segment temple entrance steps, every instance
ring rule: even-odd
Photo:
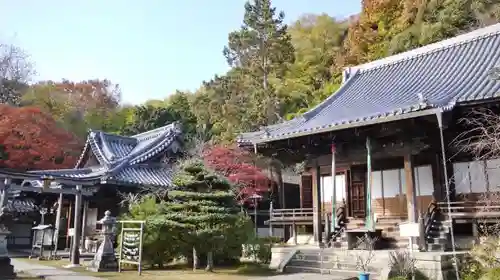
[[[431,222],[430,227],[426,234],[426,239],[427,251],[431,252],[444,251],[451,248],[449,248],[450,232],[451,222],[442,218],[440,214]]]
[[[368,257],[369,251],[350,251],[331,248],[322,249],[300,249],[285,267],[284,271],[288,273],[310,273],[327,274],[331,276],[331,279],[358,279],[359,274],[361,271],[357,264],[357,258]],[[387,266],[388,258],[382,258],[378,256],[373,258],[369,268],[370,275],[370,279],[379,279],[383,268]]]
[[[405,237],[401,237],[399,231],[399,224],[406,221],[408,219],[405,217],[389,216],[378,216],[375,225],[376,229],[382,230],[382,237],[380,241],[380,247],[386,249],[394,249],[409,248],[409,239]],[[363,219],[349,217],[346,226],[346,230],[354,230],[356,229],[365,228],[365,220]],[[343,233],[343,234],[345,238],[345,233]]]

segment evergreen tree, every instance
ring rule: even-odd
[[[243,24],[240,30],[231,32],[228,37],[228,43],[223,52],[228,62],[231,66],[244,69],[249,77],[255,82],[255,88],[252,94],[257,106],[250,112],[256,115],[256,121],[262,124],[267,124],[280,118],[281,112],[281,105],[278,97],[275,91],[270,86],[269,81],[272,75],[279,79],[283,78],[289,64],[294,62],[294,50],[290,36],[287,31],[287,25],[283,23],[284,19],[284,12],[279,12],[276,16],[276,8],[271,6],[271,0],[255,0],[246,2]]]
[[[169,201],[164,204],[168,213],[164,217],[171,225],[178,224],[183,228],[188,229],[189,234],[188,240],[193,249],[193,269],[197,269],[197,260],[198,254],[206,254],[207,258],[206,271],[212,271],[214,262],[214,252],[225,249],[230,244],[237,244],[240,248],[245,238],[243,232],[239,230],[239,224],[245,217],[240,213],[240,209],[236,203],[231,184],[224,178],[205,168],[201,161],[189,160],[181,164],[180,168],[174,178],[175,190],[168,192]]]

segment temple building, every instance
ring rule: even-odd
[[[493,69],[500,66],[500,23],[449,39],[368,63],[344,69],[342,86],[323,102],[295,119],[268,126],[258,131],[243,133],[238,140],[239,144],[266,156],[274,157],[291,166],[304,161],[305,167],[301,176],[300,195],[300,208],[275,209],[267,223],[291,228],[294,236],[287,242],[298,245],[305,244],[352,249],[363,245],[350,242],[360,235],[377,235],[378,248],[408,248],[408,236],[401,236],[400,225],[409,223],[418,233],[418,248],[427,251],[440,251],[469,247],[479,234],[478,224],[500,216],[500,209],[486,213],[480,210],[481,196],[486,193],[497,191],[500,184],[500,159],[492,158],[478,160],[474,155],[461,152],[453,144],[455,139],[470,128],[459,121],[472,111],[486,108],[495,113],[500,113],[500,81],[491,76]]]
[[[58,248],[69,248],[70,244],[69,232],[75,225],[75,195],[82,194],[80,222],[82,226],[82,239],[91,238],[96,232],[98,220],[103,217],[106,210],[110,210],[115,217],[121,213],[121,203],[124,199],[122,194],[142,192],[148,188],[166,188],[172,186],[172,160],[181,152],[182,144],[182,135],[180,127],[176,122],[156,129],[132,136],[120,136],[94,130],[89,132],[83,151],[74,169],[44,170],[28,172],[29,174],[59,178],[48,183],[37,179],[24,180],[19,185],[13,184],[9,189],[9,193],[18,194],[25,192],[32,192],[38,189],[42,196],[35,196],[41,206],[37,208],[31,203],[32,207],[31,212],[40,210],[38,208],[46,207],[47,215],[44,223],[55,225],[59,230]],[[11,229],[12,233],[9,238],[11,247],[29,246],[30,230],[27,234],[27,229],[33,227],[33,219],[25,219],[24,222],[16,222]],[[24,205],[33,199],[28,200],[24,199],[22,203],[13,198],[8,205]],[[59,217],[59,223],[55,220]]]

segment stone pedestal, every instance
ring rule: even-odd
[[[98,249],[91,263],[87,269],[91,271],[97,272],[108,271],[118,271],[118,262],[115,255],[112,238],[114,234],[114,230],[116,222],[116,218],[112,217],[110,211],[105,211],[105,217],[98,222],[102,224],[102,234],[103,240]]]
[[[14,272],[14,268],[11,264],[11,261],[9,255],[8,257],[7,242],[7,236],[11,233],[4,229],[1,224],[0,227],[0,279],[13,279],[17,276]]]

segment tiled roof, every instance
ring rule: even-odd
[[[128,137],[109,134],[99,131],[91,131],[79,161],[74,169],[46,170],[31,171],[31,173],[62,177],[74,179],[74,181],[98,179],[102,182],[112,182],[124,184],[158,186],[172,186],[172,181],[171,166],[166,163],[148,163],[149,160],[159,155],[169,151],[176,154],[180,149],[179,139],[181,132],[178,123],[173,123],[163,127],[143,133]],[[98,166],[83,167],[84,161],[88,152],[93,153],[99,162]]]
[[[7,202],[5,206],[7,211],[13,213],[28,213],[36,211],[38,208],[36,205],[34,200],[30,198],[21,198],[20,195],[20,191],[10,190],[9,190],[7,194]]]
[[[491,26],[410,51],[354,67],[345,70],[346,79],[340,89],[320,104],[303,115],[290,121],[266,127],[257,132],[243,133],[239,138],[240,143],[257,143],[290,138],[368,124],[375,121],[389,121],[392,117],[405,115],[410,113],[419,114],[431,113],[440,110],[449,110],[466,102],[500,97],[500,82],[490,78],[491,69],[500,66],[500,23]]]

